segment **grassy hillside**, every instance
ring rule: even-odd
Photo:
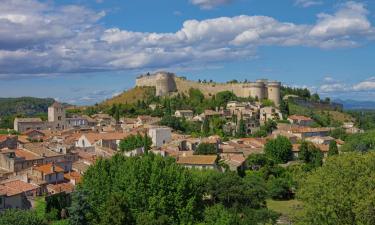
[[[42,113],[46,113],[48,109],[48,108],[54,101],[54,99],[50,98],[43,98],[25,97],[22,97],[18,98],[0,98],[0,117],[7,116],[13,116],[11,115],[21,114],[25,116],[34,116]]]
[[[345,122],[351,121],[355,121],[355,120],[350,114],[343,112],[339,111],[329,110],[314,109],[301,106],[290,102],[289,105],[289,111],[290,115],[295,114],[303,115],[311,117],[321,125],[324,126],[336,126]]]
[[[130,103],[135,103],[139,100],[145,100],[148,96],[152,96],[155,95],[155,88],[151,87],[135,87],[131,89],[126,91],[125,91],[119,95],[107,100],[103,101],[100,105],[109,105],[122,103],[123,104],[127,103],[132,104]]]

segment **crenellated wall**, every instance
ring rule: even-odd
[[[276,81],[260,80],[255,81],[257,82],[241,83],[200,83],[193,81],[184,79],[175,75],[176,74],[165,72],[159,72],[149,75],[144,75],[137,78],[136,82],[136,86],[151,86],[156,87],[156,96],[162,96],[178,91],[179,93],[183,93],[188,94],[189,89],[193,88],[201,90],[203,94],[207,97],[215,95],[219,92],[226,91],[231,91],[236,95],[240,97],[247,97],[251,96],[255,98],[256,96],[259,100],[268,98],[273,101],[276,105],[280,105],[280,89],[281,83]]]

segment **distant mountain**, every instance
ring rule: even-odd
[[[0,98],[0,117],[5,116],[12,116],[17,114],[21,114],[25,116],[33,116],[42,113],[47,113],[48,109],[48,108],[55,100],[51,98],[44,98],[24,97],[20,97],[18,98]]]
[[[375,101],[362,101],[347,99],[348,100],[336,99],[333,101],[339,103],[343,104],[344,108],[344,109],[348,110],[353,109],[375,109]]]

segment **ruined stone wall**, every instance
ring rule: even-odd
[[[231,84],[223,83],[199,83],[194,81],[188,80],[178,77],[171,73],[165,72],[160,72],[150,75],[144,75],[136,79],[136,86],[151,86],[156,87],[156,95],[161,96],[166,95],[172,92],[176,92],[188,94],[189,90],[192,88],[201,90],[203,94],[207,97],[213,96],[219,92],[225,91],[229,91],[233,92],[236,96],[241,97],[247,97],[251,96],[255,98],[262,99],[269,98],[274,101],[277,106],[280,101],[280,82],[269,82],[266,80],[257,80],[256,82],[244,83],[235,83]]]

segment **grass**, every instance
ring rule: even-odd
[[[289,223],[285,221],[290,221],[291,219],[292,218],[300,213],[302,208],[302,203],[299,201],[294,199],[290,200],[274,200],[271,199],[267,200],[267,207],[272,210],[276,212],[281,214],[280,219],[284,217],[283,221],[285,220],[284,224],[289,224]]]
[[[151,96],[155,94],[155,89],[151,87],[136,87],[121,93],[121,94],[110,99],[108,99],[101,103],[101,105],[109,105],[122,103],[123,104],[127,103],[132,104],[130,103],[135,103],[139,100],[144,100],[149,96]]]

